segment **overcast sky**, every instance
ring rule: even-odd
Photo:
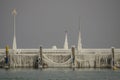
[[[7,43],[12,49],[13,35],[13,16],[11,12],[15,7],[17,11],[16,22],[16,28],[17,44],[18,48],[37,48],[41,45],[45,48],[51,48],[55,44],[58,48],[62,48],[64,44],[65,32],[66,29],[68,32],[68,37],[69,47],[70,49],[71,45],[76,45],[77,47],[78,37],[78,33],[79,17],[80,15],[80,19],[82,38],[82,42],[83,48],[109,48],[112,46],[119,48],[120,48],[120,0],[0,0],[0,48],[4,48]]]

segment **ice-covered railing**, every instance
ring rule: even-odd
[[[71,49],[66,50],[64,49],[59,49],[55,50],[51,49],[43,49],[43,53],[48,54],[55,54],[53,53],[58,54],[58,53],[61,54],[66,54],[71,53]]]
[[[0,52],[5,52],[5,49],[0,49]]]
[[[79,53],[79,51],[76,50],[78,49],[75,49],[75,53],[78,54],[82,54],[80,53],[85,54],[111,54],[111,48],[107,48],[109,49],[82,49]],[[51,54],[54,53],[66,54],[71,53],[71,49],[66,50],[64,49],[44,49],[43,47],[43,51],[42,49],[43,53]],[[39,53],[40,50],[38,49],[17,49],[16,51],[19,53],[25,54],[23,53],[28,54],[34,54]],[[116,48],[114,49],[116,50],[114,50],[116,54],[119,54],[120,53],[120,49]],[[5,49],[0,49],[0,54],[1,54],[5,53]],[[12,53],[13,51],[13,49],[9,49],[9,52]]]
[[[0,49],[0,54],[5,54],[6,50],[4,49]],[[13,52],[13,49],[9,49],[9,53]]]
[[[83,49],[79,52],[77,53],[88,54],[111,54],[112,53],[111,48],[107,49]],[[115,49],[115,51],[114,49],[115,53],[120,53],[120,49]]]
[[[71,49],[65,50],[67,49],[43,49],[43,52],[71,52]]]
[[[71,49],[66,50],[64,49],[56,49],[58,50],[50,49],[43,49],[43,51],[42,49],[43,53],[67,53],[71,52]],[[39,53],[41,51],[38,49],[18,49],[17,51],[21,52],[22,53]]]
[[[87,52],[111,52],[111,48],[107,49],[82,49],[82,51]]]
[[[39,49],[18,49],[18,51],[25,52],[39,52]]]

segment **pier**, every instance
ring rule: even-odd
[[[56,49],[58,50],[50,49],[45,49],[41,47],[39,48],[41,49],[32,49],[34,50],[28,49],[17,49],[17,53],[14,53],[14,50],[10,49],[0,49],[0,65],[1,67],[5,67],[5,64],[11,68],[24,67],[36,67],[36,62],[38,68],[42,68],[59,67],[66,67],[85,68],[110,68],[113,64],[117,66],[118,67],[120,67],[120,50],[114,48],[114,57],[113,54],[113,48],[107,49],[85,49],[81,50],[81,53],[78,52],[76,48],[72,47],[72,48],[67,50],[63,49]],[[9,51],[9,55],[8,53]],[[7,58],[9,59],[6,59]]]

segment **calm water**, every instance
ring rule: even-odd
[[[49,68],[47,69],[42,69],[44,70],[36,69],[12,69],[6,70],[4,69],[0,69],[0,80],[120,80],[120,70],[114,71],[110,69],[76,69],[73,71],[72,69],[66,68]]]

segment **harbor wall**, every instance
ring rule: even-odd
[[[108,50],[97,50],[93,52],[93,50],[84,50],[80,52],[79,53],[76,49],[75,54],[75,62],[74,67],[79,68],[106,68],[111,67],[112,63],[112,53],[110,49]],[[43,67],[73,67],[73,60],[72,51],[70,50],[59,50],[61,51],[54,50],[48,51],[50,50],[43,50],[43,56],[42,54],[43,61],[42,59],[43,65]],[[38,62],[38,59],[40,56],[39,50],[31,52],[26,51],[22,51],[18,53],[13,53],[11,50],[9,53],[9,64],[11,68],[24,67],[34,67],[36,66],[36,62]],[[120,54],[119,50],[116,50],[115,52],[114,61],[116,66],[120,67]],[[3,53],[0,53],[0,66],[4,66],[5,58],[4,60],[5,56],[5,52],[1,52]]]

